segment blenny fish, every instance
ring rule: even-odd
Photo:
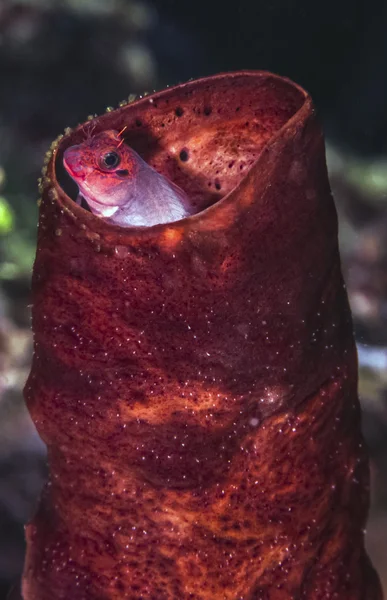
[[[131,148],[121,139],[119,131],[108,130],[92,136],[81,144],[72,146],[65,150],[63,162],[66,170],[78,186],[80,196],[77,201],[84,199],[92,212],[110,222],[122,226],[148,226],[180,220],[195,212],[186,193],[179,187],[159,173],[148,164]]]

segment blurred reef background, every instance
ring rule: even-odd
[[[22,389],[29,370],[32,351],[29,306],[29,282],[34,257],[37,216],[37,180],[49,143],[67,126],[72,126],[134,94],[150,91],[194,77],[243,68],[270,70],[293,79],[310,91],[325,126],[331,182],[339,214],[343,268],[352,307],[360,361],[360,391],[363,410],[363,428],[371,454],[372,506],[367,532],[367,545],[387,591],[387,72],[387,3],[383,0],[327,0],[323,2],[272,0],[239,0],[238,4],[215,0],[178,1],[165,0],[0,0],[0,600],[5,600],[11,584],[19,579],[24,555],[23,525],[32,513],[45,475],[45,452],[24,408]]]

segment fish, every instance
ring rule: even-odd
[[[92,213],[111,223],[122,227],[133,226],[147,227],[177,221],[194,214],[195,210],[187,194],[178,186],[158,172],[142,159],[138,153],[125,143],[117,130],[107,130],[89,138],[80,144],[69,147],[64,152],[63,163],[67,172],[79,188],[78,204],[84,199]]]

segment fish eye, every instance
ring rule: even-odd
[[[120,157],[118,153],[114,151],[110,151],[100,156],[99,161],[99,165],[101,169],[106,170],[111,170],[117,167],[120,163]]]

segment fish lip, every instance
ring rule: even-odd
[[[66,156],[63,156],[63,164],[70,175],[70,176],[76,180],[84,180],[86,176],[86,174],[80,174],[76,172],[75,171],[70,162],[67,160]]]

